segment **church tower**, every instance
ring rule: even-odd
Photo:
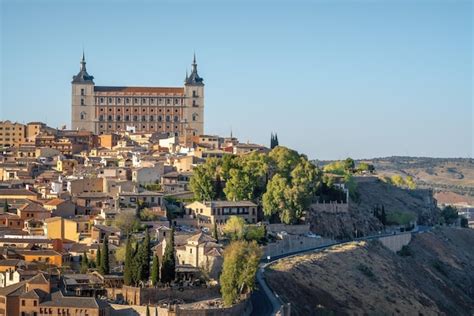
[[[186,76],[184,83],[185,102],[184,117],[188,130],[192,131],[193,135],[196,136],[204,134],[204,87],[203,78],[199,77],[197,69],[196,56],[194,55],[191,74]]]
[[[72,116],[71,128],[74,130],[88,130],[97,133],[96,126],[95,100],[94,95],[94,77],[88,74],[86,68],[86,64],[84,52],[83,51],[82,59],[80,63],[80,70],[77,75],[73,76],[72,85]]]

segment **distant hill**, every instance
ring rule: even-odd
[[[373,164],[378,175],[385,176],[390,176],[397,174],[404,176],[412,176],[417,184],[421,188],[431,188],[437,192],[445,191],[474,197],[474,159],[468,158],[440,158],[418,157],[410,157],[395,156],[391,157],[356,160],[356,162],[367,162]],[[317,165],[323,166],[331,161],[316,161]]]
[[[266,279],[274,291],[286,302],[291,302],[291,315],[474,315],[474,242],[474,229],[440,228],[432,232],[415,235],[403,256],[393,253],[377,241],[367,242],[355,242],[342,246],[337,246],[323,252],[311,253],[283,259],[267,268]]]

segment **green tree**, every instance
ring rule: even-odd
[[[449,225],[453,224],[458,218],[459,217],[457,209],[455,207],[448,205],[450,206],[446,206],[441,212],[441,215],[444,220],[445,223]]]
[[[150,316],[149,304],[148,306],[147,304],[146,311],[146,316]]]
[[[170,284],[175,278],[175,265],[174,242],[174,230],[172,230],[170,235],[168,238],[166,245],[165,250],[162,261],[161,270],[161,281],[166,284]]]
[[[89,266],[88,257],[87,259],[87,254],[84,250],[84,252],[81,259],[81,263],[80,272],[84,274],[85,273],[88,271]]]
[[[355,167],[355,163],[353,159],[349,157],[345,159],[344,163],[344,167],[346,171],[351,173],[353,172]]]
[[[159,259],[156,254],[154,256],[153,254],[153,259],[152,266],[150,274],[151,274],[151,279],[152,285],[156,287],[159,281]]]
[[[225,248],[222,272],[220,277],[221,291],[225,306],[229,306],[236,302],[241,294],[248,293],[254,288],[255,282],[255,276],[262,253],[262,251],[256,243],[257,242],[235,241]]]
[[[121,230],[125,235],[130,235],[134,230],[135,232],[140,225],[140,222],[136,215],[137,214],[135,214],[131,212],[120,212],[116,217],[114,221],[113,225]]]
[[[101,249],[99,244],[99,247],[98,247],[95,259],[95,266],[100,269],[101,261]]]
[[[365,172],[369,171],[369,164],[364,162],[360,162],[357,167],[357,171],[360,172]]]
[[[3,210],[6,214],[9,210],[9,205],[7,199],[5,199],[4,204]]]
[[[248,225],[246,229],[245,236],[245,240],[250,241],[255,241],[258,243],[260,243],[265,239],[266,235],[266,231],[265,226],[252,226]]]
[[[193,174],[190,180],[190,188],[193,193],[196,200],[203,201],[210,201],[215,199],[216,197],[214,178],[215,171],[208,165],[204,164],[198,166],[193,169]]]
[[[232,169],[230,172],[230,179],[226,183],[224,190],[227,199],[232,201],[243,200],[252,200],[253,196],[254,183],[249,175],[240,169]]]
[[[465,228],[469,228],[469,223],[467,218],[462,216],[461,219],[460,223],[461,227]]]
[[[124,276],[124,284],[128,286],[132,285],[133,281],[133,260],[132,245],[130,235],[127,240],[125,254]]]
[[[390,179],[392,184],[398,187],[402,187],[405,186],[405,182],[402,176],[397,174],[395,175],[393,175]]]
[[[281,146],[277,146],[269,153],[269,157],[272,171],[278,173],[288,180],[291,172],[300,160],[300,155],[295,151],[285,147]]]
[[[241,217],[235,216],[231,216],[226,222],[223,228],[223,232],[231,237],[232,240],[238,240],[243,238],[245,233],[245,220]]]
[[[405,183],[408,187],[408,188],[412,190],[416,189],[416,184],[412,176],[407,176],[405,179]]]
[[[109,256],[108,239],[106,236],[103,241],[101,255],[100,259],[100,263],[99,270],[102,275],[106,275],[110,273],[109,260]]]
[[[218,222],[214,221],[213,234],[213,238],[216,239],[217,244],[219,241],[218,230],[217,223]]]
[[[285,178],[278,174],[277,174],[268,182],[266,191],[263,195],[262,201],[264,214],[265,216],[270,217],[274,215],[279,213],[282,209],[286,207],[286,200],[285,192],[288,186]]]
[[[145,235],[143,246],[142,262],[143,266],[143,275],[141,280],[144,281],[148,280],[149,276],[150,266],[151,246],[150,242],[150,238],[148,230],[146,230]]]

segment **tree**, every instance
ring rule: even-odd
[[[213,237],[216,241],[218,244],[219,240],[218,233],[217,223],[218,222],[214,221],[213,233]]]
[[[142,281],[144,281],[148,280],[150,273],[149,275],[150,269],[150,261],[151,251],[150,238],[148,230],[146,230],[145,235],[145,237],[143,245],[143,252],[142,256],[143,272]]]
[[[238,200],[251,200],[253,197],[254,186],[254,182],[248,174],[244,172],[240,169],[232,169],[230,172],[230,179],[226,183],[224,190],[227,200],[237,201]]]
[[[109,260],[109,255],[108,240],[107,235],[104,239],[102,246],[102,250],[101,253],[99,270],[102,275],[106,275],[110,273]]]
[[[408,187],[410,190],[414,190],[416,188],[416,184],[412,176],[408,176],[405,178],[405,182]]]
[[[214,178],[215,170],[211,170],[213,168],[206,163],[198,166],[193,169],[193,174],[190,180],[190,186],[191,190],[194,194],[195,199],[201,201],[210,201],[215,199],[216,195],[214,182]]]
[[[223,228],[224,233],[230,236],[232,240],[238,240],[243,238],[245,233],[245,220],[241,217],[235,216],[231,216],[226,222]]]
[[[251,226],[249,225],[246,230],[245,235],[245,240],[250,241],[256,241],[257,243],[261,243],[264,239],[266,236],[266,230],[265,226]]]
[[[271,135],[270,148],[273,149],[279,145],[278,138],[277,134],[275,133],[276,134],[271,133]]]
[[[95,266],[100,269],[101,259],[101,253],[100,244],[97,250],[95,261]]]
[[[149,304],[148,306],[147,304],[146,311],[146,316],[150,316]]]
[[[174,230],[172,230],[170,235],[168,238],[165,249],[165,252],[163,256],[161,268],[161,282],[166,284],[170,284],[175,278],[175,265],[174,242]]]
[[[84,274],[85,273],[88,271],[89,265],[89,264],[86,252],[84,251],[81,259],[81,263],[80,272]]]
[[[7,199],[5,199],[4,204],[3,210],[6,214],[9,210],[9,205]]]
[[[277,146],[269,153],[269,157],[272,171],[278,173],[284,177],[288,179],[291,171],[292,171],[299,161],[300,155],[295,151],[282,146]]]
[[[132,285],[133,281],[132,262],[133,258],[132,249],[131,239],[132,238],[128,237],[126,245],[125,255],[124,276],[124,284],[130,286],[128,285]]]
[[[346,171],[351,173],[353,172],[355,167],[355,163],[353,159],[349,157],[347,158],[346,158],[344,162],[344,166]]]
[[[114,226],[120,229],[125,235],[129,235],[134,231],[136,230],[139,225],[140,227],[140,222],[139,220],[134,213],[130,212],[120,212],[116,217],[114,221]]]
[[[449,225],[453,224],[458,218],[459,217],[457,209],[455,207],[448,205],[450,206],[446,206],[441,212],[441,215],[444,220],[445,223]]]
[[[384,207],[384,205],[382,205],[380,219],[381,223],[385,226],[387,225],[387,217]]]
[[[225,249],[222,273],[220,277],[221,291],[225,306],[229,306],[236,302],[241,294],[248,293],[254,288],[255,282],[255,276],[262,253],[262,252],[256,242],[234,241]]]
[[[392,184],[398,187],[403,187],[405,184],[405,182],[401,175],[395,174],[397,175],[393,175],[390,179]]]
[[[469,228],[469,223],[467,218],[462,216],[461,215],[461,219],[460,223],[461,227],[465,228]]]
[[[151,279],[152,285],[156,287],[159,281],[159,259],[155,253],[153,256],[153,260],[150,275],[151,273]]]
[[[264,214],[265,216],[270,217],[275,214],[278,214],[282,209],[286,207],[285,198],[285,192],[287,189],[287,183],[286,179],[279,174],[277,174],[268,182],[266,191],[263,195],[262,201]]]

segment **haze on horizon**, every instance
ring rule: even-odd
[[[280,1],[232,2],[205,1],[198,6],[192,1],[165,2],[137,1],[25,1],[3,0],[1,4],[1,63],[0,118],[22,122],[43,121],[52,126],[70,125],[71,79],[78,72],[83,46],[86,53],[87,69],[95,78],[96,85],[181,86],[196,50],[199,71],[206,85],[205,131],[209,134],[229,135],[231,130],[242,141],[269,144],[271,132],[277,132],[281,144],[295,149],[315,159],[367,158],[389,156],[473,157],[472,58],[472,1],[426,0],[408,1]]]

